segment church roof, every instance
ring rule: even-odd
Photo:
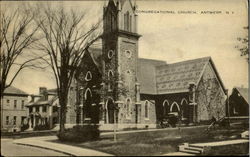
[[[140,58],[138,60],[138,75],[137,73],[138,80],[140,84],[140,89],[141,93],[146,94],[157,94],[156,84],[155,71],[155,67],[161,65],[166,65],[166,62],[164,61],[148,59]]]
[[[138,58],[138,68],[137,79],[140,84],[140,90],[142,94],[153,94],[151,95],[160,94],[168,94],[173,93],[188,92],[189,83],[193,83],[198,84],[202,76],[206,66],[210,63],[211,66],[222,87],[222,88],[225,93],[225,89],[220,77],[210,56],[201,58],[190,60],[169,64],[168,65],[165,61],[159,60],[148,59],[142,58]],[[94,61],[100,72],[102,72],[102,64],[101,66],[102,58],[102,48],[90,48],[89,50],[90,54]]]
[[[244,88],[236,87],[236,88],[240,94],[245,100],[249,105],[248,93],[249,94],[248,88]]]
[[[91,56],[98,69],[101,74],[102,72],[102,49],[98,48],[94,48],[92,47],[88,49],[89,53]]]
[[[203,74],[205,68],[208,63],[210,62],[214,71],[217,76],[218,80],[222,86],[222,88],[225,93],[225,89],[211,58],[212,57],[203,57],[205,58],[200,58],[176,63],[158,66],[156,68],[156,85],[157,93],[160,94],[178,93],[183,92],[188,92],[189,83],[195,83],[197,86]]]
[[[27,96],[29,95],[25,92],[19,89],[12,86],[9,86],[9,87],[5,89],[4,94],[5,95],[11,94],[12,95],[20,95]]]

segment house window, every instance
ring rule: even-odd
[[[18,108],[17,107],[17,100],[14,100],[14,109]]]
[[[17,117],[15,115],[13,118],[13,125],[17,125],[16,124]]]
[[[23,116],[21,118],[21,124],[24,124],[26,118],[27,117]]]
[[[29,113],[32,113],[32,107],[29,107]]]
[[[36,112],[39,112],[39,106],[36,106]]]
[[[145,104],[145,118],[148,119],[149,117],[149,103],[146,99]]]
[[[24,100],[22,100],[21,108],[24,109]]]
[[[126,103],[126,117],[129,118],[131,117],[131,99],[129,98],[127,98]]]
[[[47,112],[47,107],[45,106],[43,106],[42,109],[43,112]]]
[[[9,116],[6,116],[6,125],[9,125]]]
[[[57,106],[53,106],[53,110],[52,108],[53,112],[53,113],[58,111],[58,107]]]
[[[8,99],[5,101],[8,103],[10,103],[10,100]]]
[[[89,70],[86,74],[85,79],[86,81],[90,81],[92,79],[92,75],[90,71]]]

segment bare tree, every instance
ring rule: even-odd
[[[241,53],[241,56],[246,58],[246,59],[248,62],[249,64],[249,54],[248,41],[249,43],[248,35],[244,36],[246,37],[240,37],[236,39],[240,42],[236,47]],[[243,28],[248,31],[249,27],[249,26],[245,27]]]
[[[77,68],[85,52],[89,47],[92,44],[101,37],[101,32],[99,28],[101,20],[92,26],[88,28],[87,24],[89,24],[86,16],[86,12],[80,13],[72,10],[68,11],[63,8],[64,7],[53,9],[48,6],[42,8],[42,12],[40,9],[40,17],[36,20],[37,24],[40,28],[43,35],[45,39],[40,41],[37,45],[37,49],[46,53],[49,57],[43,60],[50,66],[53,71],[55,78],[57,86],[57,91],[59,100],[60,108],[60,132],[63,132],[65,128],[64,123],[65,125],[66,117],[68,96],[68,92],[75,74]]]
[[[42,56],[38,56],[29,49],[33,43],[39,40],[38,36],[34,36],[38,30],[39,26],[34,26],[33,20],[35,16],[30,9],[24,9],[16,8],[14,11],[10,10],[6,10],[2,9],[0,13],[0,70],[1,74],[0,85],[0,93],[2,98],[4,90],[10,86],[16,78],[21,71],[26,68],[44,68],[37,65],[36,60]]]

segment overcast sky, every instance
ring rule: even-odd
[[[242,28],[248,25],[247,8],[247,0],[181,0],[177,1],[147,0],[136,1],[138,13],[138,33],[142,35],[139,41],[139,57],[162,60],[171,63],[192,59],[208,56],[211,56],[226,88],[231,89],[235,86],[241,86],[248,87],[248,65],[244,58],[240,57],[240,52],[234,47],[238,44],[237,37],[243,37],[247,35],[247,31]],[[52,88],[56,87],[53,79],[53,75],[49,75],[44,71],[24,70],[12,85],[28,93],[38,93],[39,86],[44,86],[48,88]],[[96,19],[102,16],[102,8],[105,3],[104,1],[96,1],[92,2],[88,1],[59,1],[54,1],[50,4],[55,7],[61,4],[68,8],[72,8],[78,10],[83,10],[87,8],[91,9],[91,13]],[[216,11],[222,13],[216,14],[201,14],[201,11]],[[11,6],[16,6],[20,4],[16,2],[4,2]],[[192,13],[180,13],[180,11],[190,12]],[[147,13],[153,11],[156,13]],[[29,3],[36,3],[34,1]]]

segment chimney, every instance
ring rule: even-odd
[[[45,92],[47,92],[47,88],[45,87],[39,87],[39,93],[40,95],[44,95]]]

